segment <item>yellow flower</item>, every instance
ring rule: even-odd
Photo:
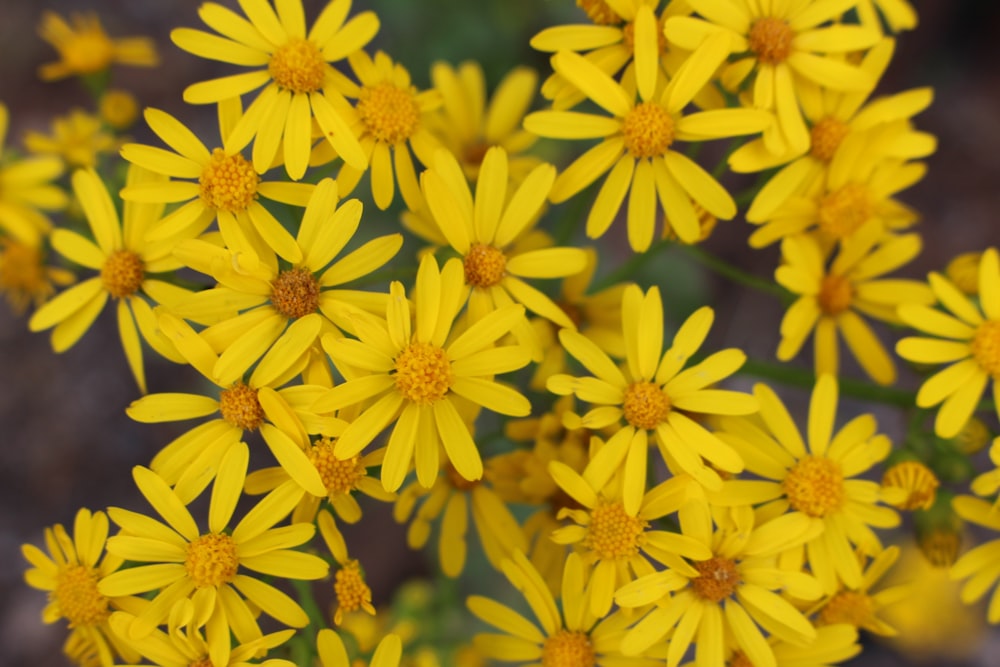
[[[94,664],[110,667],[120,657],[129,663],[137,661],[139,656],[113,632],[108,620],[115,609],[134,609],[142,600],[125,595],[108,595],[97,590],[101,581],[121,567],[124,559],[104,552],[108,534],[109,523],[106,513],[81,509],[76,514],[72,537],[60,523],[44,531],[48,554],[32,544],[22,545],[22,554],[32,567],[23,574],[28,586],[48,592],[49,601],[42,613],[44,623],[53,623],[60,619],[66,619],[70,632],[65,647],[67,654],[79,652],[96,654]]]
[[[154,304],[171,305],[188,294],[187,290],[156,278],[155,274],[173,271],[182,266],[172,253],[176,237],[154,242],[147,241],[145,234],[159,218],[163,206],[125,202],[121,219],[101,178],[92,170],[77,170],[72,177],[73,189],[87,219],[94,241],[67,229],[55,229],[51,238],[53,248],[68,259],[99,274],[67,289],[37,309],[28,322],[29,330],[40,331],[52,328],[51,344],[56,352],[64,352],[75,344],[102,311],[109,298],[115,299],[120,339],[130,368],[141,391],[146,391],[141,340],[145,341],[165,358],[182,361],[172,343],[159,331],[150,301]],[[148,183],[163,184],[163,178],[134,166],[128,171],[127,184]]]
[[[720,418],[718,436],[743,455],[749,471],[764,479],[735,479],[724,482],[720,491],[709,495],[712,504],[733,505],[749,504],[760,505],[758,512],[768,516],[782,515],[790,509],[821,520],[825,530],[804,544],[809,566],[827,593],[835,592],[840,582],[851,588],[860,588],[864,576],[854,552],[855,545],[864,554],[873,555],[883,550],[879,538],[871,528],[893,528],[899,524],[899,516],[893,509],[878,505],[881,494],[880,485],[875,481],[853,478],[865,472],[888,455],[892,445],[887,436],[876,433],[877,425],[873,414],[860,414],[834,433],[838,394],[837,380],[832,376],[822,374],[813,389],[807,423],[808,448],[788,411],[771,389],[762,384],[754,385],[754,393],[760,401],[760,413],[753,418]]]
[[[943,438],[951,438],[957,435],[969,420],[976,409],[987,383],[992,379],[995,407],[1000,415],[1000,391],[997,384],[1000,377],[1000,263],[996,248],[989,248],[983,253],[979,269],[979,298],[977,306],[952,283],[936,272],[929,274],[928,279],[935,296],[946,312],[926,306],[911,304],[900,307],[899,315],[905,324],[932,337],[908,337],[897,342],[896,351],[903,359],[922,364],[951,364],[929,378],[921,385],[916,398],[917,407],[928,408],[941,404],[934,425],[936,434]]]
[[[52,155],[60,158],[71,168],[93,168],[97,166],[101,156],[113,152],[117,147],[116,138],[105,130],[100,118],[81,109],[72,109],[67,116],[55,118],[52,123],[50,136],[30,129],[24,136],[24,146],[31,152],[38,155]]]
[[[554,69],[582,91],[609,115],[554,110],[534,112],[525,118],[525,128],[543,137],[562,139],[603,139],[564,170],[554,182],[549,200],[558,204],[578,193],[610,170],[587,218],[586,233],[591,239],[603,236],[615,218],[627,194],[629,198],[627,222],[629,244],[636,253],[647,250],[653,239],[658,205],[681,240],[691,243],[701,234],[694,202],[719,219],[731,219],[736,213],[736,205],[726,190],[705,170],[677,149],[674,141],[700,141],[758,133],[773,122],[771,113],[752,109],[723,109],[685,114],[683,110],[707,83],[728,55],[728,41],[721,37],[709,40],[689,57],[665,86],[665,76],[655,69],[653,87],[639,86],[639,95],[617,82],[584,57],[569,51],[558,52],[552,59]]]
[[[39,75],[43,80],[50,81],[76,75],[89,75],[104,71],[114,64],[147,67],[154,67],[160,64],[154,42],[149,38],[135,37],[112,39],[105,32],[96,13],[91,12],[84,14],[75,13],[70,16],[71,25],[55,12],[45,11],[38,29],[41,38],[52,45],[59,53],[60,61],[43,65],[39,69]]]
[[[356,667],[365,664],[350,660],[344,643],[336,632],[328,628],[320,629],[317,638],[317,649],[322,667]],[[402,641],[398,635],[390,633],[384,636],[380,641],[367,667],[398,667],[402,654]]]
[[[72,272],[64,268],[46,264],[46,253],[39,243],[24,242],[12,237],[2,236],[0,240],[0,292],[4,293],[8,302],[16,313],[23,314],[29,305],[37,307],[46,301],[55,291],[55,286],[67,286],[76,280]]]
[[[934,296],[922,281],[886,278],[886,274],[910,262],[920,251],[922,244],[919,234],[894,235],[886,234],[876,226],[868,225],[842,242],[830,262],[815,235],[786,236],[781,245],[783,263],[775,272],[776,281],[798,297],[789,307],[780,325],[781,339],[777,349],[778,360],[789,361],[797,355],[810,333],[814,336],[814,361],[816,373],[838,375],[840,335],[867,375],[880,385],[892,385],[896,379],[896,369],[892,358],[863,316],[896,324],[901,323],[895,311],[902,304],[930,305]]]
[[[700,17],[672,17],[665,22],[666,38],[686,49],[695,49],[704,41],[720,34],[727,37],[728,51],[734,55],[720,73],[722,85],[733,92],[745,85],[752,86],[752,107],[773,110],[778,121],[764,131],[764,141],[769,151],[776,154],[801,153],[809,147],[809,137],[800,108],[805,89],[814,84],[835,91],[867,92],[878,82],[869,72],[845,62],[839,55],[872,47],[881,37],[880,31],[872,27],[857,25],[827,24],[851,9],[856,2],[809,2],[773,5],[740,0],[722,3],[711,0],[689,0],[689,4]]]
[[[860,585],[854,587],[842,586],[833,594],[824,598],[816,609],[816,621],[818,625],[829,625],[846,623],[879,636],[897,636],[897,630],[877,615],[885,608],[896,604],[912,596],[912,585],[896,585],[883,588],[877,592],[871,591],[895,564],[901,552],[898,546],[890,546],[869,559],[859,555],[863,562],[868,561],[863,570],[863,577]]]
[[[622,328],[626,345],[626,366],[623,370],[598,346],[578,332],[563,329],[559,335],[564,349],[594,375],[581,377],[557,374],[549,378],[547,389],[559,395],[571,394],[595,406],[580,418],[563,419],[568,428],[602,429],[625,422],[591,463],[587,477],[598,489],[618,469],[624,465],[624,500],[627,511],[635,513],[645,486],[649,435],[652,431],[662,456],[673,473],[686,472],[708,488],[718,488],[721,481],[716,469],[735,474],[743,469],[743,461],[735,451],[699,423],[700,414],[748,414],[757,410],[757,400],[745,393],[711,388],[738,370],[747,357],[735,347],[714,353],[687,370],[683,367],[705,340],[715,315],[710,307],[700,308],[683,323],[668,349],[663,349],[663,312],[659,289],[654,286],[645,294],[634,284],[625,290],[622,306]]]
[[[206,2],[199,9],[200,18],[219,35],[188,28],[179,28],[171,31],[171,39],[180,48],[198,56],[252,69],[246,72],[193,84],[183,91],[184,101],[193,104],[211,104],[242,96],[264,86],[230,134],[224,135],[226,155],[234,155],[253,140],[253,167],[261,174],[271,167],[280,147],[288,175],[294,180],[302,179],[308,165],[312,143],[312,121],[316,121],[328,142],[347,163],[362,170],[368,164],[356,136],[349,126],[352,119],[343,115],[342,94],[353,85],[332,65],[363,49],[379,30],[379,21],[374,12],[365,11],[347,20],[352,0],[335,0],[327,4],[307,33],[302,0],[279,3],[277,13],[267,0],[240,3],[246,18],[217,3]]]
[[[373,616],[377,613],[372,604],[372,594],[358,560],[349,557],[345,540],[337,527],[332,514],[326,510],[321,510],[316,518],[321,535],[329,551],[340,567],[335,574],[335,580],[333,586],[337,606],[333,618],[334,624],[340,626],[346,615],[361,610]]]
[[[463,269],[460,261],[451,259],[441,271],[432,255],[426,255],[417,271],[415,293],[415,323],[411,326],[411,307],[400,282],[392,282],[385,320],[359,316],[355,325],[360,341],[324,336],[322,344],[336,365],[345,364],[370,373],[350,379],[330,390],[311,407],[322,414],[374,399],[374,403],[348,425],[338,439],[334,450],[338,458],[349,458],[364,449],[381,431],[394,422],[380,476],[386,491],[397,491],[415,459],[418,481],[429,488],[438,474],[440,447],[461,477],[471,481],[481,479],[483,467],[478,449],[459,410],[473,404],[509,416],[524,416],[530,412],[530,403],[516,390],[493,380],[494,375],[519,369],[529,363],[529,352],[520,346],[494,346],[494,342],[506,335],[524,314],[523,307],[513,304],[497,310],[468,327],[461,335],[451,336],[454,319],[464,299]]]
[[[135,123],[140,111],[139,104],[134,95],[125,90],[111,89],[104,92],[98,103],[98,114],[107,125],[120,132],[128,129]]]
[[[231,632],[241,644],[261,637],[259,625],[251,606],[287,626],[305,627],[309,619],[301,607],[286,594],[243,570],[290,580],[312,580],[326,577],[329,565],[321,558],[295,549],[313,538],[315,525],[303,524],[274,527],[292,511],[302,492],[297,485],[288,482],[265,497],[234,526],[229,526],[241,495],[249,458],[248,448],[243,442],[228,449],[214,482],[208,512],[208,530],[203,532],[181,498],[155,472],[137,465],[132,475],[141,493],[165,522],[122,508],[109,508],[110,517],[123,531],[108,540],[108,549],[111,554],[139,563],[136,567],[119,571],[102,579],[97,590],[107,596],[154,593],[151,603],[139,612],[129,626],[129,637],[140,641],[167,620],[176,603],[189,597],[194,604],[194,617],[205,620],[208,654],[213,665],[229,665]]]

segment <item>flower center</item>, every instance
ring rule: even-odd
[[[691,580],[692,587],[697,594],[704,599],[717,603],[733,594],[736,590],[740,583],[740,575],[733,560],[721,557],[714,557],[708,560],[692,563],[693,567],[699,572],[699,576]]]
[[[976,331],[971,344],[972,354],[982,369],[995,378],[1000,377],[1000,321],[988,320],[980,324]]]
[[[143,263],[136,253],[126,250],[119,250],[110,254],[105,261],[100,273],[102,283],[109,294],[117,299],[134,294],[140,287],[145,275]]]
[[[56,578],[56,585],[50,596],[56,600],[60,614],[68,620],[70,628],[98,624],[107,619],[110,614],[107,598],[98,592],[98,571],[94,568],[89,568],[83,565],[69,565],[60,570]]]
[[[243,211],[256,199],[260,178],[249,161],[240,154],[228,155],[220,148],[215,148],[209,161],[205,166],[199,179],[201,199],[208,208],[235,213]]]
[[[939,481],[933,472],[925,465],[917,461],[904,461],[889,468],[885,473],[882,480],[882,487],[898,487],[906,490],[909,494],[905,500],[895,506],[902,510],[928,509],[932,506],[936,497],[936,490],[939,485]]]
[[[622,128],[625,145],[634,158],[649,158],[664,155],[673,142],[675,127],[673,118],[661,105],[655,102],[642,102],[634,107],[624,118]]]
[[[845,493],[843,475],[839,464],[831,459],[809,455],[803,458],[789,470],[783,482],[783,488],[792,507],[813,517],[823,517],[839,508],[843,502]]]
[[[397,390],[410,401],[421,404],[431,404],[444,397],[448,392],[453,381],[453,376],[450,363],[443,349],[430,343],[413,342],[401,351],[395,359],[395,382]]]
[[[278,85],[295,93],[311,93],[321,89],[325,81],[327,64],[318,46],[308,39],[292,38],[282,46],[278,47],[272,55],[268,65],[268,73]]]
[[[187,555],[184,563],[188,576],[199,588],[219,585],[230,582],[235,578],[238,567],[238,559],[235,541],[228,535],[216,533],[209,533],[201,536],[187,545]]]
[[[605,0],[576,0],[576,4],[586,13],[592,22],[598,25],[616,25],[622,23],[622,18],[609,6]]]
[[[754,22],[749,31],[749,48],[757,56],[758,62],[769,64],[777,64],[785,61],[791,52],[794,32],[786,21],[773,17],[763,17]]]
[[[239,382],[231,387],[220,392],[220,412],[223,418],[227,423],[243,430],[253,430],[259,427],[264,420],[264,411],[258,400],[257,390]]]
[[[75,33],[70,39],[61,45],[61,54],[69,70],[85,74],[98,72],[107,68],[112,62],[114,58],[114,46],[99,25]]]
[[[357,560],[351,559],[344,563],[335,575],[334,590],[340,612],[353,612],[371,605],[372,593],[364,578],[364,575]]]
[[[811,154],[817,159],[827,162],[831,160],[840,144],[850,131],[849,127],[844,123],[832,117],[825,117],[813,126],[811,130]]]
[[[870,597],[863,593],[855,591],[841,591],[831,598],[821,611],[819,615],[820,624],[826,625],[842,623],[850,624],[856,627],[864,627],[872,621],[875,613],[874,602]]]
[[[626,420],[634,427],[647,430],[652,430],[665,420],[671,409],[670,399],[664,391],[657,385],[651,382],[637,382],[632,384],[626,389],[623,404],[623,411]]]
[[[189,663],[188,667],[215,667],[208,656],[204,656]]]
[[[735,651],[727,663],[727,667],[754,667],[753,664],[743,651]]]
[[[546,639],[543,645],[541,663],[543,667],[593,667],[596,663],[596,655],[592,644],[587,634],[583,632],[561,629]]]
[[[282,271],[272,283],[271,303],[279,313],[290,319],[296,319],[317,311],[319,305],[320,287],[319,282],[308,269],[300,267]]]
[[[366,86],[361,89],[356,109],[367,130],[378,141],[390,144],[397,144],[410,138],[418,129],[420,118],[420,109],[413,90],[400,88],[389,82],[383,82],[372,86]]]
[[[867,188],[863,185],[858,183],[848,183],[837,190],[824,196],[819,203],[818,215],[820,228],[835,239],[842,239],[848,236],[864,224],[872,216],[873,208]]]
[[[640,546],[645,543],[644,532],[649,524],[645,521],[626,513],[622,502],[602,502],[590,512],[590,523],[584,545],[598,555],[599,559],[625,559],[638,553]]]
[[[334,441],[328,438],[322,438],[314,443],[307,454],[310,461],[317,469],[328,492],[329,496],[346,495],[356,488],[358,481],[365,477],[366,468],[359,463],[361,457],[357,455],[350,458],[341,460],[334,455]]]
[[[463,260],[463,264],[466,283],[475,287],[490,287],[499,283],[505,274],[506,258],[502,251],[492,246],[475,243],[470,248]]]
[[[851,282],[846,277],[830,274],[823,278],[818,295],[818,301],[821,309],[825,314],[834,316],[848,309],[851,305],[854,294],[854,289]]]

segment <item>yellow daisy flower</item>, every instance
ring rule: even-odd
[[[814,600],[821,596],[820,586],[813,577],[798,570],[782,568],[775,558],[782,552],[800,545],[823,531],[822,522],[799,512],[782,515],[768,521],[761,521],[748,506],[738,507],[713,514],[705,503],[689,503],[681,508],[679,514],[681,533],[704,546],[708,556],[694,561],[685,571],[675,568],[646,575],[619,589],[614,600],[624,608],[639,608],[656,603],[622,638],[621,651],[627,655],[640,655],[669,635],[666,666],[676,667],[693,644],[697,667],[709,667],[722,664],[729,636],[751,665],[776,665],[772,647],[761,630],[778,639],[805,646],[816,639],[816,630],[806,616],[776,591],[781,590],[798,599]]]
[[[995,408],[1000,415],[1000,392],[997,379],[1000,375],[1000,261],[995,247],[983,252],[979,270],[978,306],[947,279],[933,271],[928,277],[929,284],[939,303],[947,312],[926,306],[903,305],[898,314],[905,324],[931,337],[907,337],[897,342],[896,353],[906,360],[923,364],[951,364],[926,380],[920,387],[916,399],[917,407],[928,408],[941,404],[935,422],[935,433],[942,438],[952,438],[958,434],[976,409],[987,383],[992,379]]]
[[[750,418],[720,418],[718,435],[744,456],[748,471],[764,479],[735,479],[724,482],[720,491],[709,496],[710,503],[724,505],[763,504],[758,511],[768,516],[776,516],[791,510],[820,519],[825,527],[822,534],[808,541],[804,548],[809,566],[827,593],[833,593],[841,582],[848,587],[858,589],[863,583],[863,574],[853,547],[868,555],[882,552],[881,542],[872,528],[895,528],[900,520],[896,510],[878,504],[882,493],[878,482],[856,478],[888,455],[892,445],[888,437],[878,433],[875,417],[871,413],[860,414],[834,433],[838,393],[837,379],[830,375],[821,375],[813,389],[809,409],[807,428],[808,448],[787,409],[771,389],[762,384],[754,385],[754,393],[760,401],[760,414]]]
[[[102,94],[98,102],[98,114],[102,121],[115,130],[123,132],[132,127],[139,116],[140,110],[139,103],[133,94],[125,90],[117,89],[109,89]]]
[[[46,264],[47,252],[41,247],[41,243],[28,243],[12,237],[0,236],[0,292],[4,293],[6,299],[16,314],[23,314],[30,304],[37,308],[54,294],[56,286],[68,286],[76,280],[73,272],[61,267]]]
[[[1000,563],[1000,539],[993,539],[977,546],[962,555],[949,571],[952,580],[964,580],[960,595],[962,602],[967,605],[977,602],[993,589],[986,612],[987,621],[991,624],[1000,623],[1000,588],[996,587],[1000,574],[997,563]],[[1000,531],[1000,514],[996,510],[995,504],[982,499],[969,496],[958,496],[953,499],[952,506],[956,513],[964,520],[994,531]]]
[[[428,121],[429,126],[445,147],[457,157],[467,178],[473,182],[477,180],[481,163],[488,149],[500,145],[508,154],[511,181],[521,183],[542,160],[536,156],[525,154],[536,142],[537,137],[521,128],[523,117],[532,104],[537,88],[537,73],[529,67],[517,67],[506,73],[494,91],[491,99],[487,100],[485,77],[481,64],[466,60],[456,68],[444,62],[435,62],[431,69],[431,81],[442,97],[442,106]]]
[[[50,11],[44,11],[38,30],[39,36],[58,51],[60,58],[58,62],[42,65],[39,69],[39,76],[47,82],[77,75],[89,75],[104,71],[114,64],[144,67],[154,67],[160,64],[154,41],[145,37],[134,37],[113,39],[106,34],[96,13],[92,12],[71,14],[69,23],[59,15]]]
[[[177,28],[171,32],[171,39],[180,48],[197,56],[253,69],[243,73],[197,83],[184,89],[184,101],[193,104],[210,104],[244,95],[263,87],[231,133],[224,136],[226,156],[236,154],[253,140],[252,160],[257,172],[262,173],[271,167],[280,148],[288,175],[294,180],[301,179],[307,168],[312,145],[312,124],[314,119],[329,143],[345,161],[358,169],[364,169],[367,163],[356,136],[349,126],[352,119],[342,113],[343,92],[352,84],[332,66],[365,47],[379,30],[379,20],[373,11],[362,12],[347,20],[352,0],[334,0],[326,5],[307,33],[302,0],[277,3],[277,12],[267,0],[252,0],[239,3],[247,18],[217,3],[207,2],[199,7],[199,17],[219,35],[188,28]]]
[[[372,604],[372,594],[358,560],[349,557],[345,540],[337,527],[332,514],[326,510],[321,510],[316,518],[321,535],[331,554],[340,567],[335,574],[333,588],[337,606],[333,616],[334,624],[340,626],[346,615],[360,610],[374,617],[376,611]]]
[[[890,546],[873,557],[857,556],[861,560],[863,567],[861,584],[856,587],[841,586],[837,592],[824,598],[815,610],[817,625],[849,624],[857,628],[879,636],[890,637],[898,634],[894,627],[877,615],[887,607],[899,603],[913,593],[912,586],[907,584],[884,587],[877,592],[871,591],[890,570],[899,558],[900,550],[898,546]]]
[[[146,391],[141,339],[165,358],[180,362],[181,358],[170,341],[159,331],[150,301],[162,305],[171,305],[187,295],[189,291],[152,276],[181,268],[181,263],[171,254],[177,237],[154,242],[146,241],[145,234],[160,217],[163,206],[125,202],[121,219],[102,179],[92,170],[77,170],[72,176],[72,184],[96,243],[73,231],[59,228],[52,233],[51,242],[54,249],[70,260],[83,267],[96,270],[99,274],[67,289],[37,309],[28,322],[30,331],[41,331],[52,328],[51,342],[55,352],[64,352],[75,344],[102,311],[109,298],[115,299],[120,339],[130,368],[142,393]],[[126,184],[150,183],[163,184],[163,178],[134,166],[128,173]]]
[[[549,200],[558,204],[578,193],[610,169],[587,219],[586,232],[589,238],[601,237],[613,222],[627,193],[629,197],[627,224],[629,242],[634,252],[646,251],[653,240],[658,205],[682,241],[691,243],[701,234],[694,202],[719,219],[731,219],[736,213],[736,205],[726,190],[706,171],[673,146],[675,141],[700,141],[758,133],[773,122],[771,113],[752,109],[723,109],[686,114],[682,111],[713,76],[728,54],[728,41],[723,37],[711,39],[689,56],[666,85],[664,75],[656,71],[654,85],[649,90],[640,85],[638,94],[617,82],[584,57],[565,50],[552,57],[553,68],[610,115],[551,110],[532,113],[525,118],[525,128],[543,137],[562,139],[603,139],[564,170],[554,182]]]
[[[441,233],[462,259],[465,282],[471,289],[468,307],[469,320],[474,322],[511,303],[517,303],[562,327],[575,327],[568,314],[540,290],[525,280],[567,277],[582,271],[586,265],[586,255],[582,249],[569,247],[549,247],[551,242],[533,236],[535,226],[555,176],[555,167],[546,163],[539,164],[512,193],[509,188],[509,163],[506,151],[501,146],[488,149],[483,160],[474,196],[455,156],[444,150],[438,152],[433,166],[422,174],[421,183],[428,207]],[[525,317],[512,330],[519,343],[531,347],[533,359],[542,360],[542,348]]]
[[[68,205],[68,199],[65,192],[52,182],[63,173],[64,167],[62,161],[53,157],[12,158],[9,152],[5,154],[4,150],[9,124],[9,114],[6,106],[0,102],[0,227],[19,241],[37,245],[42,235],[51,229],[51,223],[44,213],[62,210]]]
[[[651,667],[662,662],[644,658],[623,657],[618,650],[621,632],[630,620],[618,613],[602,619],[592,613],[583,596],[588,574],[583,560],[576,552],[568,555],[561,588],[561,610],[539,573],[521,552],[515,552],[512,558],[503,562],[502,569],[507,580],[521,593],[538,621],[534,623],[507,605],[482,596],[473,595],[467,598],[467,607],[476,617],[503,633],[479,633],[472,638],[475,648],[484,655],[495,660],[531,665],[581,665],[607,667],[618,665],[625,667]]]
[[[886,274],[903,266],[919,254],[922,244],[919,234],[886,235],[876,226],[870,225],[859,230],[841,244],[830,261],[814,235],[786,236],[781,245],[783,262],[775,273],[776,281],[798,297],[789,307],[780,325],[781,339],[777,349],[777,359],[788,362],[797,355],[810,333],[814,336],[814,360],[816,374],[839,374],[839,336],[843,337],[849,349],[867,375],[880,385],[892,385],[896,379],[896,370],[892,357],[862,315],[894,324],[901,324],[895,310],[902,304],[930,305],[935,297],[925,283],[913,280],[885,278]]]
[[[831,90],[861,92],[871,90],[877,82],[868,72],[843,60],[841,54],[862,50],[872,46],[881,38],[881,31],[862,25],[829,24],[854,6],[857,2],[803,2],[773,5],[741,0],[689,0],[688,4],[700,17],[672,17],[665,22],[665,37],[683,48],[692,50],[718,34],[726,35],[731,61],[719,72],[724,88],[735,91],[745,85],[752,86],[751,99],[753,108],[774,110],[778,121],[764,131],[764,140],[770,152],[777,154],[802,153],[809,147],[809,136],[800,109],[801,88],[810,82]]]
[[[176,603],[190,597],[194,605],[194,617],[206,620],[206,641],[212,665],[226,665],[231,654],[230,633],[242,644],[262,636],[253,607],[288,627],[305,627],[309,619],[299,604],[270,584],[242,570],[289,580],[313,580],[327,577],[328,565],[322,558],[295,549],[312,539],[316,526],[308,524],[274,527],[292,511],[302,491],[294,484],[286,484],[265,497],[234,526],[229,526],[241,495],[249,457],[248,447],[242,442],[227,451],[214,482],[208,513],[208,530],[203,532],[181,498],[153,471],[136,465],[132,475],[141,493],[166,523],[122,508],[109,508],[110,517],[123,531],[108,540],[108,549],[111,554],[139,563],[136,567],[121,570],[102,579],[97,590],[107,596],[154,593],[151,603],[138,613],[128,628],[129,636],[139,641],[167,620]]]
[[[60,523],[44,530],[47,554],[32,544],[22,545],[22,554],[32,567],[24,572],[25,582],[33,588],[48,592],[49,600],[42,612],[42,619],[47,625],[66,618],[70,632],[65,647],[67,654],[82,651],[95,654],[94,664],[110,667],[120,658],[132,664],[140,657],[111,630],[109,618],[115,609],[134,609],[142,600],[125,595],[108,595],[97,590],[101,581],[121,567],[124,559],[105,552],[109,523],[106,513],[81,509],[76,513],[72,537]]]
[[[649,437],[652,431],[660,451],[673,473],[686,472],[708,488],[718,488],[721,480],[717,470],[733,473],[743,470],[743,461],[735,451],[699,423],[702,414],[747,415],[757,410],[757,400],[745,393],[711,388],[738,370],[745,360],[745,354],[734,347],[714,353],[688,369],[682,367],[704,342],[715,316],[711,308],[703,307],[690,316],[678,330],[669,349],[663,351],[663,312],[659,289],[654,286],[644,295],[635,284],[625,290],[622,305],[622,328],[626,344],[626,366],[622,370],[602,349],[578,332],[563,329],[559,335],[563,346],[592,376],[555,375],[549,378],[547,388],[557,395],[572,395],[595,406],[581,417],[564,421],[569,428],[601,429],[625,422],[591,463],[585,476],[597,489],[624,464],[625,509],[634,514],[645,486]]]
[[[69,168],[97,168],[101,156],[117,150],[118,142],[114,135],[106,131],[100,118],[79,108],[70,111],[67,115],[55,118],[51,125],[51,134],[47,135],[37,131],[30,130],[25,133],[23,141],[26,149],[35,155],[52,155],[64,161]]]
[[[523,316],[523,307],[513,304],[497,310],[468,327],[461,335],[451,336],[455,317],[464,299],[462,262],[450,260],[441,271],[434,257],[425,255],[417,272],[415,292],[415,323],[411,325],[411,307],[400,282],[392,282],[385,321],[359,316],[355,325],[360,341],[325,336],[322,344],[336,365],[347,364],[370,374],[352,378],[328,391],[311,408],[322,414],[374,400],[339,436],[334,450],[338,458],[350,458],[366,447],[381,432],[395,421],[380,474],[386,491],[397,491],[415,459],[418,481],[429,488],[438,475],[439,451],[442,445],[448,459],[462,478],[471,481],[481,479],[483,467],[478,449],[458,408],[464,400],[504,415],[523,416],[530,412],[530,403],[516,390],[493,380],[494,375],[519,369],[529,363],[529,352],[520,346],[494,346]]]
[[[317,649],[322,667],[358,667],[359,662],[350,660],[344,643],[336,632],[328,628],[320,629],[317,638]],[[380,641],[373,655],[368,663],[368,667],[398,667],[402,656],[402,641],[399,635],[391,633],[384,636]]]

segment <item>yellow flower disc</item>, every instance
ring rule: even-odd
[[[601,559],[623,559],[637,554],[644,541],[644,532],[649,524],[645,521],[626,513],[622,502],[607,502],[599,505],[590,511],[590,521],[584,546],[592,551]]]
[[[870,219],[873,213],[873,207],[868,190],[865,186],[859,183],[848,183],[837,190],[824,196],[819,203],[818,219],[820,228],[835,239],[842,239],[848,236]]]
[[[785,61],[792,51],[792,43],[795,35],[788,23],[781,19],[773,17],[763,17],[754,22],[750,29],[748,37],[750,50],[755,54],[759,62],[769,64],[777,64]]]
[[[319,282],[308,269],[300,267],[282,271],[272,283],[271,303],[279,313],[290,319],[296,319],[317,311],[319,306],[320,288]]]
[[[58,573],[54,590],[50,594],[50,598],[56,600],[60,614],[68,620],[70,628],[98,624],[107,619],[110,614],[107,598],[98,592],[98,571],[80,564],[64,566]]]
[[[358,561],[353,559],[347,561],[335,574],[334,590],[340,611],[345,612],[351,612],[362,609],[371,604],[371,591],[365,580]]]
[[[492,246],[475,243],[470,248],[463,260],[464,272],[466,283],[475,287],[490,287],[499,283],[505,275],[506,258],[502,251]]]
[[[208,533],[187,544],[187,553],[184,565],[188,576],[199,588],[219,585],[230,582],[235,578],[238,568],[238,560],[236,542],[228,535],[216,533]]]
[[[714,557],[707,560],[692,563],[693,567],[699,572],[699,576],[691,580],[691,584],[695,592],[702,598],[712,602],[717,603],[733,594],[736,590],[740,583],[740,577],[735,562],[731,559],[720,557]]]
[[[191,662],[187,667],[214,667],[214,666],[209,656],[204,656]]]
[[[973,356],[981,368],[994,378],[1000,377],[1000,321],[988,320],[980,324],[976,331],[971,344],[971,348]]]
[[[268,71],[273,80],[281,87],[290,90],[294,93],[311,93],[321,89],[325,83],[327,65],[318,46],[311,41],[299,38],[292,38],[282,46],[278,47],[272,55],[268,65]]]
[[[855,591],[841,591],[832,598],[821,611],[819,615],[820,624],[827,625],[845,623],[858,627],[862,627],[871,622],[875,615],[874,601],[864,593]]]
[[[730,658],[727,664],[730,667],[754,667],[753,664],[743,651],[736,651]]]
[[[854,294],[853,284],[845,277],[831,274],[823,278],[817,298],[821,309],[826,315],[835,316],[848,309],[851,305]]]
[[[356,486],[357,482],[365,476],[366,470],[364,466],[360,465],[360,455],[341,460],[334,455],[334,441],[328,438],[322,438],[312,445],[307,454],[310,461],[319,472],[324,485],[327,489],[329,496],[349,494]]]
[[[670,399],[666,394],[657,384],[650,382],[637,382],[632,384],[626,389],[623,404],[624,418],[634,427],[647,430],[652,430],[665,420],[671,409]]]
[[[126,250],[118,250],[109,255],[102,266],[100,274],[103,285],[109,294],[116,298],[120,298],[132,295],[139,290],[145,274],[143,262],[136,253]]]
[[[231,425],[244,430],[253,430],[259,427],[264,420],[265,415],[257,397],[257,390],[239,382],[231,387],[220,392],[220,412],[224,420]]]
[[[243,211],[256,199],[260,178],[249,161],[239,154],[228,155],[220,148],[215,148],[212,153],[210,160],[205,166],[199,179],[201,199],[208,208],[235,213]]]
[[[809,456],[803,458],[790,469],[783,482],[783,488],[792,508],[814,517],[823,517],[840,508],[845,498],[844,479],[840,466],[836,461],[823,457]]]
[[[811,153],[815,158],[827,162],[831,160],[840,144],[850,131],[849,127],[844,123],[832,117],[825,117],[811,128]]]
[[[371,86],[366,86],[361,89],[356,109],[367,131],[378,141],[390,144],[397,144],[410,138],[418,130],[420,118],[420,109],[413,91],[400,88],[387,81]]]
[[[622,126],[622,132],[626,148],[634,158],[650,158],[664,155],[672,144],[674,139],[675,125],[673,119],[666,109],[656,102],[642,102],[634,107],[624,118]]]
[[[406,399],[419,404],[431,404],[444,397],[448,392],[453,381],[453,375],[450,363],[443,349],[430,343],[413,342],[398,354],[395,361],[395,384],[397,389]]]
[[[596,663],[596,655],[592,644],[587,634],[583,632],[561,629],[546,639],[543,645],[541,664],[545,667],[593,667]]]
[[[58,46],[63,60],[70,71],[86,74],[99,72],[108,68],[114,60],[115,54],[115,48],[112,42],[99,26],[76,31]]]

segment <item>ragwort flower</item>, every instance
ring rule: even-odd
[[[39,35],[59,52],[60,61],[43,65],[39,69],[39,76],[47,82],[75,75],[89,75],[104,71],[116,63],[133,66],[154,67],[159,61],[153,40],[143,37],[136,37],[112,39],[106,34],[96,13],[71,14],[71,25],[55,12],[45,11],[38,29]]]

